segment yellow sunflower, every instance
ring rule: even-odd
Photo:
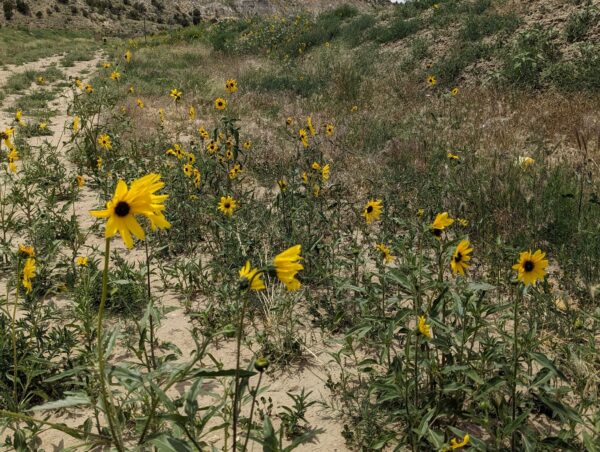
[[[327,137],[328,136],[332,136],[334,132],[334,125],[330,124],[327,124],[325,128]]]
[[[22,284],[28,294],[32,291],[32,287],[31,280],[35,277],[37,268],[35,259],[32,257],[28,257],[23,268]]]
[[[80,127],[80,122],[81,120],[79,116],[75,116],[72,123],[72,128],[74,133],[76,133],[79,131]]]
[[[437,84],[437,80],[435,76],[431,75],[429,75],[426,81],[428,86],[431,87],[435,86]]]
[[[444,212],[438,214],[435,219],[431,226],[433,233],[438,239],[441,238],[442,233],[444,229],[454,223],[454,219],[450,218],[448,212]]]
[[[81,188],[85,185],[85,178],[82,176],[81,175],[77,175],[76,178],[76,182],[78,187]]]
[[[420,333],[428,339],[432,339],[433,337],[432,329],[430,325],[426,323],[427,321],[426,317],[422,316],[418,316],[418,329]]]
[[[236,92],[238,88],[237,83],[238,82],[234,79],[231,79],[227,80],[225,85],[227,92],[232,93]]]
[[[470,248],[470,242],[467,240],[462,240],[456,247],[451,260],[451,268],[454,273],[458,273],[464,276],[466,269],[471,265],[468,263],[471,259],[471,256],[468,255],[473,252],[473,248]]]
[[[105,233],[106,238],[112,238],[118,231],[128,249],[133,247],[133,241],[132,234],[140,240],[145,240],[145,234],[136,217],[142,215],[150,221],[152,229],[166,229],[171,226],[162,214],[165,208],[164,203],[169,195],[158,195],[154,194],[165,185],[160,179],[160,175],[152,173],[132,182],[129,189],[125,181],[119,180],[112,200],[108,201],[105,210],[97,211],[89,211],[92,216],[100,218],[107,218]]]
[[[279,188],[282,192],[286,190],[288,186],[288,183],[286,179],[284,178],[282,178],[277,181]]]
[[[460,88],[456,87],[451,90],[451,95],[454,97],[458,95],[459,93],[459,89]]]
[[[19,253],[30,257],[34,257],[35,255],[35,249],[33,246],[29,246],[21,244],[19,244],[18,249]]]
[[[304,129],[300,129],[298,132],[300,139],[302,143],[305,148],[308,147],[308,134],[306,130]]]
[[[227,105],[227,101],[225,99],[221,98],[217,98],[214,103],[216,109],[219,110],[223,110],[225,109]]]
[[[124,58],[127,63],[129,63],[131,61],[132,55],[131,51],[129,50],[127,50],[124,55]]]
[[[277,277],[286,287],[290,291],[298,290],[301,286],[300,282],[296,277],[297,273],[305,267],[298,262],[303,259],[300,255],[301,251],[301,245],[295,245],[276,256],[273,261]]]
[[[80,256],[76,258],[76,262],[77,266],[82,267],[88,267],[89,261],[88,257],[82,256]]]
[[[136,101],[137,106],[141,109],[143,109],[145,106],[143,100],[140,98],[139,97]]]
[[[531,251],[521,252],[517,263],[512,268],[518,271],[518,280],[522,282],[526,285],[534,284],[538,281],[543,280],[546,274],[546,269],[549,263],[547,259],[545,259],[546,254],[539,250],[532,254]]]
[[[177,102],[181,99],[183,92],[177,89],[178,88],[173,88],[170,92],[169,96],[173,98],[175,102]]]
[[[196,188],[200,188],[201,182],[201,175],[200,171],[196,168],[194,168],[193,173],[193,178],[194,184]]]
[[[327,182],[329,180],[330,176],[330,166],[331,165],[328,164],[324,165],[321,171],[322,179],[323,182]]]
[[[201,127],[198,130],[199,136],[200,134],[201,139],[205,140],[209,139],[209,135],[205,128]]]
[[[110,79],[116,81],[118,81],[120,79],[121,75],[118,71],[113,71],[110,75]]]
[[[369,224],[380,219],[381,214],[383,210],[382,200],[370,200],[365,206],[362,214],[365,218],[367,224]]]
[[[311,116],[308,116],[307,119],[307,126],[311,136],[315,136],[316,135],[316,131],[313,125]]]
[[[183,170],[184,174],[188,177],[191,177],[193,173],[193,168],[191,164],[184,164],[183,166]]]
[[[470,441],[470,435],[466,434],[463,439],[459,441],[457,438],[452,438],[450,442],[450,450],[453,450],[462,448],[466,446]]]
[[[102,135],[98,136],[97,142],[100,146],[103,149],[108,151],[112,149],[112,143],[110,138],[108,134],[100,134]]]
[[[92,85],[88,83],[87,85],[86,83],[85,89],[88,94],[92,94],[94,91],[94,89]]]
[[[243,143],[243,148],[246,150],[250,150],[252,146],[252,142],[249,140],[248,140]]]
[[[190,106],[188,110],[188,116],[190,121],[194,121],[196,118],[197,113],[195,108],[192,106]]]
[[[223,214],[227,215],[232,216],[235,208],[237,208],[237,204],[235,200],[230,196],[226,196],[228,197],[221,197],[220,201],[218,205],[218,210],[222,212]]]
[[[242,280],[241,287],[256,291],[263,290],[267,287],[262,280],[262,275],[257,268],[252,268],[250,263],[248,260],[245,265],[239,271],[239,275]]]
[[[376,244],[376,249],[380,251],[384,260],[385,263],[390,263],[394,261],[396,257],[392,255],[389,247],[382,243],[379,244]]]

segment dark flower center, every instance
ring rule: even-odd
[[[435,228],[433,229],[433,233],[436,237],[440,237],[442,234],[442,229]]]
[[[366,211],[368,214],[372,213],[374,208],[372,207],[374,206],[369,205],[366,210]]]
[[[120,201],[116,206],[114,210],[116,215],[120,217],[124,217],[128,215],[130,211],[130,207],[128,203],[124,201]]]
[[[535,266],[533,262],[529,260],[523,264],[523,267],[525,271],[526,272],[530,272],[534,270]]]
[[[455,255],[454,260],[456,263],[460,263],[461,262],[463,257],[462,255],[463,254],[459,252]]]
[[[230,202],[229,204],[228,202],[224,204],[224,208],[226,209],[230,209]]]

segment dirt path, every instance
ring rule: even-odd
[[[329,374],[336,376],[340,370],[332,367],[329,352],[337,347],[324,345],[324,339],[306,331],[305,346],[306,361],[301,365],[293,365],[266,376],[263,386],[269,389],[263,396],[271,398],[273,405],[272,412],[273,416],[282,411],[281,407],[293,405],[288,392],[297,393],[304,389],[312,392],[310,399],[327,403],[330,394],[326,384]],[[161,289],[160,281],[155,277],[156,296],[162,306],[172,309],[163,320],[157,332],[157,340],[174,343],[181,351],[184,359],[191,355],[195,348],[192,336],[190,320],[177,296]],[[298,448],[299,451],[348,451],[341,435],[342,425],[334,412],[323,405],[309,409],[306,418],[310,425],[325,432],[317,436],[317,442]],[[48,127],[52,135],[28,139],[34,154],[46,143],[57,149],[58,153],[64,155],[64,143],[69,136],[72,117],[66,113],[72,98],[72,89],[65,86],[47,106],[56,113]],[[82,188],[75,206],[79,223],[83,229],[89,229],[94,220],[87,211],[100,207],[101,203],[96,192],[86,187]],[[78,441],[58,431],[47,430],[40,434],[42,445],[46,450],[60,450],[79,445]],[[0,89],[11,75],[29,70],[41,71],[60,61],[60,55],[19,66],[12,66],[0,71]],[[0,113],[0,126],[5,127],[14,123],[13,115],[5,110],[15,106],[21,97],[29,94],[35,89],[52,89],[57,83],[40,87],[34,84],[26,90],[17,94],[11,94],[4,99]],[[52,413],[50,420],[78,428],[91,413],[87,410],[70,410],[65,413]],[[101,57],[99,53],[92,60],[77,63],[72,67],[63,69],[67,77],[85,79],[94,71]],[[234,367],[234,345],[232,341],[220,344],[216,349],[211,349],[211,353],[227,367]],[[118,249],[122,256],[131,264],[145,261],[142,249],[127,250],[120,240],[113,240],[113,249]],[[83,255],[98,254],[97,250],[102,248],[104,238],[91,234],[82,250]],[[205,439],[219,447],[222,441],[222,432],[218,431]],[[122,350],[114,355],[113,360],[126,360],[130,358]],[[169,395],[176,397],[180,395],[188,388],[182,385]],[[65,309],[66,314],[70,309],[70,302],[61,300],[56,303]],[[68,171],[74,171],[72,164],[64,157],[63,162]],[[245,363],[252,359],[252,353],[248,350],[244,351]],[[27,122],[31,120],[25,110],[22,118]],[[249,450],[260,450],[259,444],[253,444]],[[88,73],[86,77],[81,76],[84,71]]]

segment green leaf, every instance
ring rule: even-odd
[[[567,381],[567,378],[544,354],[535,352],[529,352],[528,355],[534,360],[544,367],[550,370],[558,376],[565,381]]]
[[[72,395],[60,400],[49,402],[45,404],[36,406],[27,411],[34,411],[51,410],[68,407],[81,406],[91,405],[90,399],[86,396],[82,395]]]

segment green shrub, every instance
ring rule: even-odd
[[[568,18],[564,29],[565,39],[569,42],[575,42],[583,40],[586,36],[593,24],[597,22],[598,15],[595,10],[587,8],[585,10],[573,13]]]
[[[371,29],[375,25],[376,21],[375,17],[369,14],[362,14],[354,19],[354,20],[343,27],[340,34],[340,38],[352,46],[355,47],[365,41],[365,31]]]
[[[380,43],[386,43],[399,40],[407,37],[419,31],[422,26],[420,19],[413,19],[407,20],[400,18],[396,18],[386,27],[378,27],[373,30],[372,35],[374,40]]]
[[[520,22],[519,18],[514,14],[502,15],[498,14],[482,15],[477,15],[473,14],[468,16],[464,26],[461,31],[459,38],[462,39],[473,41],[479,40],[486,36],[493,35],[504,30],[511,32],[517,28]]]

